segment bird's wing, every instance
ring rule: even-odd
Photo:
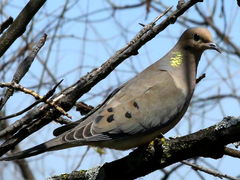
[[[65,125],[57,128],[53,131],[53,135],[56,136],[58,136],[71,129],[72,129],[78,125],[83,121],[93,114],[94,113],[100,108],[113,96],[123,87],[124,87],[125,84],[122,85],[114,90],[115,91],[112,91],[102,103],[92,110],[86,115],[82,118],[81,119]]]
[[[65,133],[62,139],[66,142],[72,143],[76,143],[80,141],[85,143],[93,141],[105,141],[114,138],[118,138],[124,135],[133,135],[151,130],[152,129],[163,125],[168,122],[169,119],[182,109],[187,97],[184,94],[182,89],[176,86],[172,76],[166,71],[156,70],[148,68],[137,76],[131,80],[104,104],[101,107],[85,120],[71,130]]]

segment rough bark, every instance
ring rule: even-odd
[[[85,170],[75,171],[69,174],[64,174],[57,176],[52,177],[51,179],[56,180],[96,180],[125,179],[134,179],[148,174],[156,170],[164,168],[175,163],[180,162],[184,160],[196,157],[207,157],[216,159],[221,158],[224,154],[225,146],[229,144],[240,140],[240,118],[229,117],[225,117],[221,122],[215,125],[210,127],[188,135],[171,139],[156,139],[147,146],[143,147],[140,147],[132,152],[127,156],[121,159],[117,160],[89,170]]]

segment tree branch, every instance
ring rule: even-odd
[[[12,24],[13,20],[13,19],[14,18],[10,17],[1,24],[0,25],[0,34]]]
[[[88,170],[75,171],[71,173],[53,177],[50,179],[55,180],[60,180],[91,179],[103,180],[112,179],[132,179],[146,175],[156,170],[161,169],[178,162],[188,159],[196,157],[207,157],[216,159],[221,158],[224,154],[224,148],[227,144],[235,142],[240,140],[240,118],[229,117],[225,117],[221,122],[215,125],[192,134],[168,140],[156,139],[152,142],[146,147],[140,147],[132,152],[127,156],[121,159],[108,163],[106,163],[102,166]]]
[[[47,0],[30,0],[28,3],[20,13],[4,34],[0,37],[0,57],[2,57],[2,56],[17,38],[21,36],[25,31],[28,24],[37,12],[43,5],[46,1]]]
[[[204,172],[208,174],[212,175],[216,177],[219,177],[220,179],[224,178],[232,180],[238,180],[240,179],[227,175],[228,174],[223,174],[221,173],[216,170],[211,169],[207,168],[204,167],[196,164],[191,163],[187,161],[181,161],[182,163],[191,167],[195,170]]]
[[[39,51],[44,44],[46,40],[47,35],[45,33],[38,42],[35,47],[33,47],[31,52],[19,65],[16,71],[13,76],[12,81],[14,83],[19,83],[24,76],[25,76],[32,64]],[[0,98],[0,110],[1,110],[11,96],[13,95],[14,91],[12,88],[8,88],[3,98]]]

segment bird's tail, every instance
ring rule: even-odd
[[[62,149],[66,147],[66,144],[63,142],[62,142],[61,138],[57,137],[58,138],[55,138],[46,142],[31,148],[30,148],[26,150],[15,153],[12,154],[7,157],[4,157],[0,158],[0,161],[8,161],[12,160],[21,159],[37,155],[45,152],[54,150],[58,150]],[[69,145],[68,146],[69,148]]]

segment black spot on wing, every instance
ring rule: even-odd
[[[114,114],[113,114],[109,116],[108,115],[107,122],[111,123],[110,122],[114,121]]]
[[[134,101],[133,104],[134,107],[138,109],[139,109],[139,104],[138,106],[137,102]]]
[[[104,116],[100,115],[95,118],[95,123],[99,123]]]
[[[113,108],[111,107],[106,110],[109,112],[113,112]]]
[[[132,116],[130,112],[126,112],[125,115],[126,118],[131,118]]]

